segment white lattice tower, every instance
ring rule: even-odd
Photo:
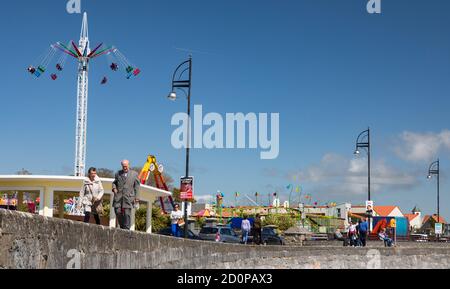
[[[79,51],[84,55],[79,58],[77,88],[77,108],[76,131],[76,146],[75,159],[74,176],[84,176],[85,174],[86,155],[87,133],[88,98],[88,85],[89,57],[86,56],[90,53],[89,43],[88,26],[87,13],[84,13],[80,38],[79,45]]]

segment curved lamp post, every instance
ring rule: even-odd
[[[436,175],[437,183],[437,222],[440,223],[440,163],[439,158],[438,160],[432,163],[429,168],[428,175],[428,179],[432,179],[434,175],[435,177]]]
[[[370,138],[370,128],[368,128],[368,129],[360,133],[357,138],[356,143],[356,148],[354,154],[358,156],[361,154],[361,149],[362,149],[366,150],[367,154],[368,166],[368,201],[372,201],[371,198],[371,152],[370,147],[371,149]],[[372,216],[368,213],[367,212],[368,218],[368,222],[369,232],[373,231],[372,230],[372,219],[371,221]]]
[[[368,201],[371,201],[371,167],[370,146],[370,128],[368,128],[368,129],[359,134],[359,135],[356,142],[356,148],[354,154],[358,156],[359,155],[361,154],[360,148],[366,150],[368,158]]]
[[[188,118],[187,131],[186,158],[186,178],[189,178],[189,172],[190,150],[190,131],[191,99],[192,77],[192,57],[190,56],[188,60],[180,64],[176,69],[173,75],[172,82],[172,90],[168,97],[171,101],[176,101],[178,97],[177,92],[179,90],[183,91],[187,98],[187,110]],[[184,212],[185,224],[184,237],[188,239],[188,213],[187,209],[188,203],[186,199],[184,205]],[[188,72],[187,76],[184,75]]]

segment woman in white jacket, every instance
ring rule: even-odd
[[[101,180],[97,175],[97,172],[95,168],[90,168],[88,172],[88,176],[84,182],[83,186],[80,192],[80,198],[83,209],[85,215],[84,222],[89,224],[91,215],[94,215],[95,220],[97,225],[101,225],[99,214],[103,212],[102,199],[104,195],[104,191]]]

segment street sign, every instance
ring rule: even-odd
[[[366,201],[366,215],[370,218],[374,217],[373,216],[373,214],[374,202],[372,201]]]
[[[443,233],[443,228],[442,223],[436,223],[435,226],[435,234],[438,235],[442,235]]]
[[[180,199],[183,200],[192,200],[194,197],[193,189],[194,179],[193,177],[187,177],[189,178],[184,177],[182,179],[181,177],[180,195]]]
[[[366,210],[373,210],[374,202],[372,201],[366,201]]]

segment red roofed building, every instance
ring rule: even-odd
[[[410,214],[405,214],[405,217],[408,219],[410,228],[412,232],[419,230],[422,226],[423,222],[421,212],[421,210],[417,208],[417,205],[412,211],[412,213]]]
[[[403,214],[398,206],[376,206],[373,208],[374,214],[374,216],[389,217],[404,217],[404,214]],[[352,214],[363,215],[363,217],[366,213],[366,207],[364,206],[352,206],[351,208],[351,212]]]
[[[428,234],[434,234],[434,231],[435,225],[438,221],[443,224],[447,224],[446,220],[441,216],[440,215],[439,221],[437,216],[436,214],[434,215],[427,215],[424,217],[422,226],[420,230],[421,230],[421,232]]]
[[[415,214],[405,214],[405,216],[408,220],[410,228],[413,231],[421,228],[422,222],[421,218],[419,215]]]
[[[424,224],[427,222],[429,222],[431,218],[432,218],[435,223],[439,223],[446,224],[446,220],[441,216],[439,217],[439,221],[437,216],[436,214],[432,216],[428,215],[427,214],[424,218],[423,223]]]
[[[404,217],[404,214],[403,214],[398,206],[375,206],[374,208],[375,216],[388,217]]]

